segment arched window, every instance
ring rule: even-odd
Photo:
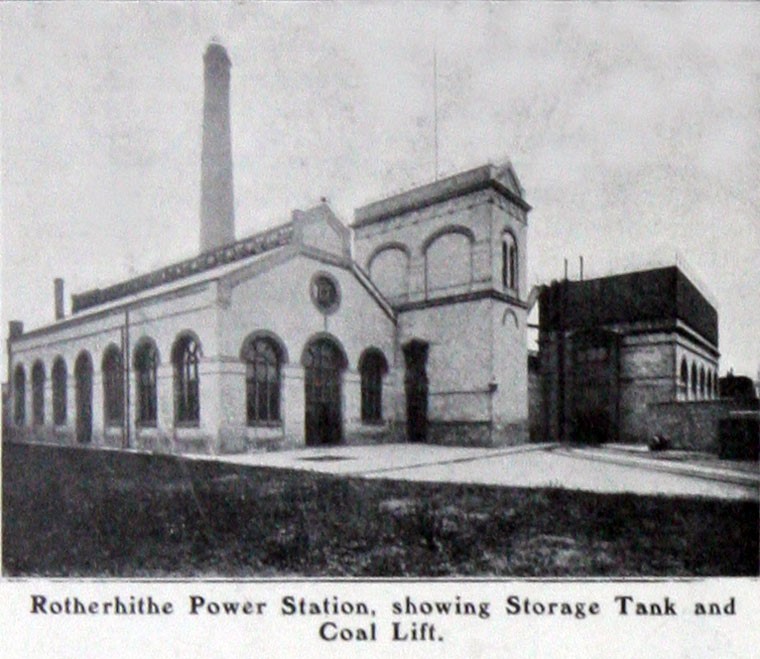
[[[92,439],[92,405],[93,383],[93,364],[89,352],[82,350],[75,361],[74,374],[76,386],[75,391],[76,421],[76,435],[78,443],[89,443]]]
[[[112,344],[105,351],[102,362],[102,367],[104,402],[104,418],[106,427],[119,427],[123,424],[124,416],[124,388],[122,355],[120,350]]]
[[[502,241],[502,277],[504,288],[511,290],[517,290],[518,286],[518,262],[517,247],[515,239],[511,232],[505,230]]]
[[[282,357],[275,341],[266,337],[254,337],[245,344],[242,352],[242,356],[246,366],[246,413],[248,425],[279,423],[281,419],[280,400],[280,373]]]
[[[685,398],[688,396],[689,376],[689,372],[687,362],[685,358],[682,358],[681,364],[680,375],[680,388]]]
[[[26,402],[25,391],[26,379],[24,367],[20,364],[15,368],[14,379],[14,421],[17,426],[23,426],[26,421],[26,410],[25,406]]]
[[[58,426],[65,424],[67,415],[67,373],[65,361],[62,357],[57,357],[54,363],[52,371],[53,399],[53,416],[54,424]]]
[[[32,416],[34,425],[39,426],[44,424],[44,397],[45,375],[44,366],[41,361],[36,361],[32,370]]]
[[[382,353],[376,349],[368,349],[359,360],[359,369],[361,377],[361,418],[363,423],[378,423],[382,421],[382,380],[388,369],[388,365]]]
[[[200,416],[199,385],[198,367],[200,352],[198,343],[192,336],[183,335],[175,342],[172,352],[172,360],[174,371],[174,392],[175,424],[187,424],[198,425]]]
[[[705,398],[706,390],[706,375],[704,367],[701,367],[699,377],[700,396],[703,400]]]
[[[136,349],[134,360],[135,373],[137,384],[137,425],[142,426],[155,426],[157,422],[157,377],[158,353],[155,344],[151,341],[145,341]]]
[[[696,398],[698,390],[698,379],[697,368],[694,362],[691,369],[691,388],[693,397]]]

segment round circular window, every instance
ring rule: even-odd
[[[338,283],[336,279],[327,273],[317,273],[311,280],[310,290],[312,300],[315,305],[322,313],[329,314],[334,312],[338,309],[340,302],[340,292]]]

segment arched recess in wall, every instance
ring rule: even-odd
[[[44,424],[44,408],[45,369],[43,362],[39,360],[34,363],[32,370],[32,421],[35,426],[40,426]]]
[[[26,422],[26,373],[23,365],[19,364],[15,367],[13,383],[14,393],[14,422],[16,426],[23,426]]]
[[[75,394],[76,410],[76,433],[77,441],[81,443],[87,443],[91,441],[92,435],[92,409],[93,365],[90,353],[83,349],[79,354],[76,360],[74,370],[76,386]]]
[[[399,242],[392,242],[380,246],[371,255],[367,263],[367,268],[371,279],[383,294],[389,297],[398,297],[408,294],[409,278],[410,250],[405,245]]]
[[[53,421],[55,426],[60,426],[66,423],[67,413],[67,370],[65,361],[62,356],[58,356],[54,361],[52,371]]]
[[[519,329],[519,321],[516,313],[511,309],[507,308],[504,312],[502,318],[502,325],[510,329]]]
[[[472,249],[474,241],[474,235],[468,227],[453,225],[440,229],[427,238],[422,247],[425,263],[425,275],[426,291],[448,288],[471,283],[472,278]]]
[[[698,376],[696,363],[692,363],[691,372],[691,389],[692,397],[696,399],[698,391]]]
[[[699,374],[699,384],[700,396],[703,400],[706,396],[706,373],[704,367],[705,366],[701,366]]]

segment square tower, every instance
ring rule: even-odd
[[[508,163],[500,166],[488,164],[359,208],[355,213],[355,258],[398,312],[398,350],[404,355],[407,438],[433,442],[479,445],[506,445],[527,440],[527,294],[526,259],[527,215],[530,209],[512,166]]]

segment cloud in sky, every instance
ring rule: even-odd
[[[306,207],[325,195],[346,222],[356,206],[433,178],[433,50],[438,62],[439,169],[444,175],[490,160],[513,159],[534,210],[530,216],[529,269],[531,284],[561,276],[563,259],[585,255],[587,273],[603,273],[679,251],[696,269],[720,304],[722,365],[754,374],[760,359],[760,200],[756,178],[760,167],[760,45],[760,8],[753,4],[455,3],[37,3],[2,5],[3,321],[21,317],[32,327],[51,320],[53,276],[65,276],[69,292],[105,284],[194,253],[198,237],[203,48],[217,34],[231,54],[233,147],[238,237],[285,220],[293,207]]]

